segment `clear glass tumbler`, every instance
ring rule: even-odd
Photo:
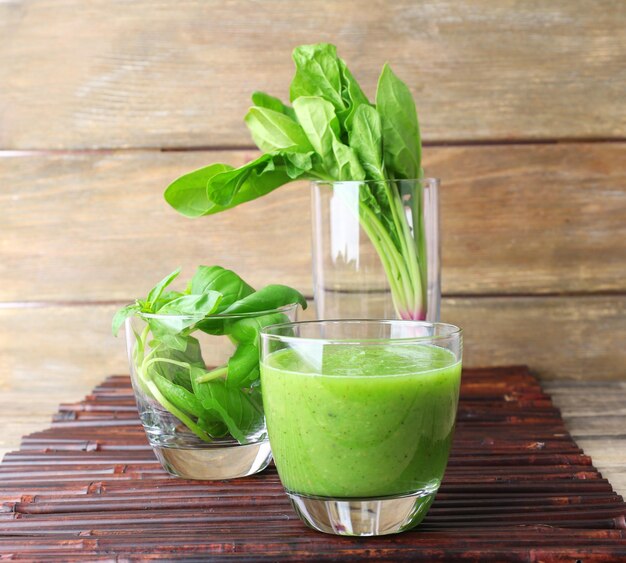
[[[358,536],[391,534],[413,527],[422,520],[434,498],[444,474],[453,437],[461,377],[462,336],[461,329],[449,324],[412,321],[338,320],[291,323],[267,327],[261,331],[261,381],[269,437],[278,474],[297,513],[312,528],[327,533]]]
[[[317,319],[375,318],[438,321],[440,312],[440,258],[438,196],[439,180],[432,178],[416,180],[312,182],[312,229],[313,282]]]
[[[264,325],[295,320],[297,305],[289,305],[278,310],[259,313],[211,316],[196,318],[177,315],[162,315],[146,314],[126,319],[126,337],[131,376],[140,418],[151,446],[165,470],[174,475],[189,479],[226,479],[246,476],[263,470],[272,459],[266,429],[259,378],[259,329]]]

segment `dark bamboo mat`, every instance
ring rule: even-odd
[[[294,514],[272,468],[257,476],[232,481],[212,482],[187,481],[169,477],[156,462],[139,423],[128,377],[111,376],[80,403],[62,405],[50,428],[23,438],[21,450],[6,455],[0,467],[0,558],[63,561],[81,560],[176,559],[314,560],[370,558],[391,561],[402,559],[493,561],[605,561],[626,558],[625,504],[567,433],[558,410],[524,366],[464,371],[455,443],[443,485],[425,521],[415,530],[394,536],[358,539],[329,536],[307,529]]]

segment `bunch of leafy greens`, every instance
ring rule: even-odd
[[[263,153],[259,158],[236,169],[226,164],[214,164],[179,177],[165,190],[165,200],[179,212],[190,217],[214,214],[262,196],[291,181],[305,179],[327,182],[344,181],[363,181],[359,193],[359,221],[378,252],[389,281],[396,311],[401,318],[422,319],[426,314],[426,261],[421,204],[420,183],[402,181],[422,178],[420,133],[415,103],[407,86],[385,64],[378,82],[375,105],[370,102],[342,59],[337,56],[335,45],[323,44],[299,46],[292,52],[296,70],[290,89],[291,107],[262,91],[252,94],[253,105],[244,119],[253,139]],[[406,215],[404,205],[412,206],[411,225]]]
[[[181,271],[177,269],[151,289],[147,297],[119,310],[113,319],[112,329],[115,336],[127,318],[138,315],[146,324],[141,333],[135,331],[136,343],[131,355],[138,383],[144,393],[181,421],[202,440],[207,441],[229,434],[242,444],[247,442],[246,436],[262,426],[263,414],[260,392],[258,334],[263,327],[290,320],[280,309],[286,305],[299,304],[306,309],[306,299],[297,291],[285,285],[270,285],[256,291],[233,271],[217,266],[200,266],[183,292],[166,290]],[[202,357],[199,341],[192,335],[198,331],[217,336],[227,336],[236,346],[234,353],[224,365],[208,370]]]

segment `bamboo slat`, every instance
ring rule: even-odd
[[[117,560],[126,558],[240,560],[251,561],[361,559],[366,557],[389,561],[401,559],[491,561],[565,560],[604,561],[626,557],[626,505],[572,439],[551,399],[524,367],[466,369],[464,373],[455,441],[444,483],[425,521],[417,529],[395,536],[354,540],[328,536],[307,529],[293,513],[273,468],[250,478],[218,482],[185,481],[167,476],[153,456],[138,419],[127,376],[111,376],[80,403],[62,405],[50,428],[23,438],[21,450],[7,454],[0,466],[0,557],[36,560]]]

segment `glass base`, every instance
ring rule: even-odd
[[[420,523],[425,516],[436,494],[436,490],[426,489],[411,494],[393,497],[354,499],[337,499],[307,496],[289,492],[287,493],[295,510],[303,521],[312,528],[325,533],[349,536],[374,536],[398,533],[411,528]]]
[[[238,444],[230,445],[217,445],[201,448],[186,448],[152,445],[154,453],[166,471],[171,474],[185,479],[200,480],[217,480],[237,478],[254,474],[266,468],[272,459],[270,445],[268,439],[251,444],[243,445]]]

